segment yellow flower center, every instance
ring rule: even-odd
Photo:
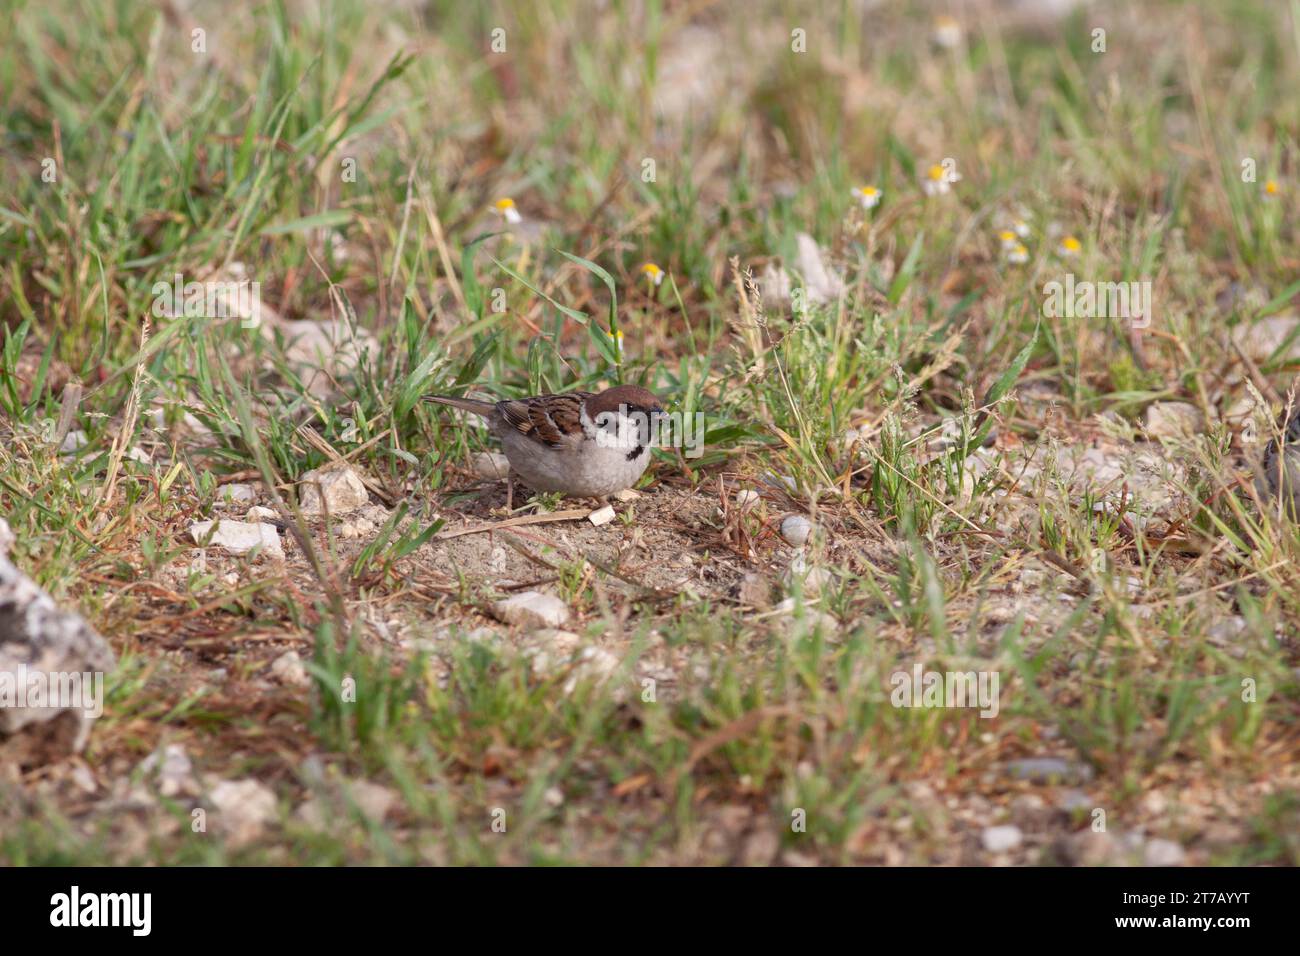
[[[935,181],[940,181],[945,178],[946,172],[943,166],[936,164],[929,167],[928,174],[928,179]]]

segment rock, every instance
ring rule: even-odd
[[[796,551],[785,574],[785,585],[788,592],[793,592],[798,586],[804,595],[814,595],[820,593],[823,588],[830,583],[830,576],[826,571],[815,565],[810,564],[804,551]]]
[[[1125,853],[1123,846],[1107,831],[1096,832],[1089,828],[1069,835],[1057,844],[1058,853],[1068,865],[1081,866],[1102,866],[1122,863]]]
[[[259,326],[266,337],[273,337],[278,330],[286,342],[285,354],[288,364],[300,375],[306,388],[318,397],[324,397],[334,390],[330,379],[354,371],[363,353],[378,354],[378,342],[372,334],[359,328],[355,329],[345,320],[281,320],[277,317],[274,321],[262,321]]]
[[[771,605],[772,599],[772,581],[760,573],[750,572],[743,576],[737,587],[737,600],[743,605],[759,608],[765,608]]]
[[[212,787],[209,795],[214,809],[213,822],[215,829],[225,837],[229,847],[238,848],[253,842],[261,835],[265,827],[276,819],[276,797],[270,789],[256,780],[246,779],[231,781],[221,781]]]
[[[1188,402],[1155,402],[1147,407],[1144,417],[1145,430],[1153,438],[1186,438],[1202,433],[1206,424],[1199,408]]]
[[[219,487],[217,494],[217,501],[235,504],[249,504],[257,500],[257,492],[252,485],[244,483],[232,483]]]
[[[1019,827],[1012,825],[989,826],[982,831],[981,838],[985,850],[991,853],[1000,853],[1007,852],[1021,845],[1023,841],[1023,835]]]
[[[245,519],[250,522],[257,522],[266,521],[271,522],[279,520],[278,514],[272,509],[257,505],[249,508]]]
[[[535,591],[526,591],[497,602],[493,605],[494,612],[501,621],[510,624],[531,627],[560,627],[569,621],[570,611],[567,605],[557,597]]]
[[[243,555],[257,551],[264,557],[282,559],[284,554],[279,535],[275,527],[265,524],[221,519],[198,522],[191,525],[189,530],[194,541],[201,544],[207,541],[210,545],[220,546],[233,555]]]
[[[1005,765],[1006,770],[1012,778],[1046,784],[1069,783],[1077,783],[1091,780],[1093,770],[1085,764],[1074,763],[1063,759],[1050,757],[1028,758],[1012,761]]]
[[[499,480],[504,479],[508,476],[510,469],[508,458],[503,454],[487,452],[476,452],[471,457],[471,464],[473,472],[477,477],[487,480]]]
[[[1164,839],[1152,839],[1146,842],[1143,852],[1143,861],[1145,866],[1152,867],[1163,867],[1180,866],[1185,863],[1185,853],[1181,845],[1175,842]]]
[[[1237,325],[1232,332],[1232,339],[1255,363],[1265,363],[1287,342],[1279,357],[1282,360],[1300,358],[1300,317],[1292,314],[1270,316],[1254,323]]]
[[[275,658],[270,667],[270,674],[273,679],[286,686],[297,687],[309,686],[310,679],[300,656],[296,651],[291,650]]]
[[[1057,802],[1057,806],[1060,810],[1069,815],[1089,813],[1096,807],[1095,802],[1085,793],[1076,789],[1070,789],[1062,793]]]
[[[201,791],[194,775],[191,762],[183,746],[178,744],[168,744],[160,751],[156,751],[141,761],[137,769],[143,775],[156,780],[158,791],[163,797],[174,798],[180,796],[196,796]]]
[[[734,500],[736,509],[742,512],[748,511],[757,505],[761,501],[761,497],[758,492],[751,489],[742,489],[736,493]]]
[[[613,507],[608,504],[588,514],[588,519],[592,525],[599,527],[609,523],[616,517]]]
[[[4,518],[0,518],[0,559],[5,559],[9,554],[16,539],[8,523]]]
[[[320,797],[313,797],[300,806],[296,814],[302,821],[317,829],[323,829],[332,813],[338,811],[346,812],[353,807],[365,819],[373,823],[381,823],[388,815],[397,802],[396,794],[387,788],[362,779],[340,784],[336,800],[330,800]]]
[[[813,524],[808,518],[797,514],[790,514],[783,518],[780,527],[781,537],[789,544],[794,547],[801,547],[807,543],[813,532]]]
[[[368,492],[359,474],[349,465],[334,465],[304,473],[299,483],[301,508],[304,514],[321,514],[327,511],[331,515],[339,515],[359,509],[368,504]]]
[[[66,456],[71,456],[76,454],[88,444],[88,437],[85,431],[81,430],[74,430],[67,433],[62,442],[59,449],[60,453]]]
[[[115,667],[114,655],[106,643],[79,614],[60,609],[51,597],[0,553],[0,764],[15,761],[18,766],[37,766],[82,750],[94,720],[102,713],[104,673]],[[12,537],[6,523],[0,537]]]
[[[572,693],[580,681],[588,679],[599,681],[606,679],[616,672],[621,662],[617,656],[598,646],[583,644],[582,638],[572,632],[554,629],[541,629],[531,636],[532,647],[529,652],[532,670],[535,676],[543,679],[557,675],[567,668],[572,671],[563,688],[565,694]]]
[[[815,239],[806,233],[797,233],[796,238],[796,248],[795,269],[804,279],[806,292],[809,304],[820,304],[837,299],[845,287],[841,277],[824,263],[822,252]]]
[[[839,622],[834,616],[804,605],[802,609],[793,597],[782,600],[776,607],[776,611],[792,624],[797,632],[811,633],[819,628],[825,636],[835,635],[839,628]]]
[[[617,501],[626,503],[626,502],[635,500],[641,497],[641,493],[633,489],[629,488],[615,493],[613,496]]]

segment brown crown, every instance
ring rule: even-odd
[[[661,406],[660,400],[653,393],[642,387],[629,385],[623,385],[608,389],[587,399],[586,404],[588,415],[593,418],[603,413],[617,411],[625,405],[629,411],[641,410],[646,412],[660,410]]]

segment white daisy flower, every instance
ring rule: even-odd
[[[881,201],[883,194],[878,188],[869,185],[867,186],[859,187],[853,190],[854,197],[858,200],[864,210],[871,210],[878,206]]]
[[[516,207],[514,200],[508,197],[497,200],[493,205],[493,208],[497,214],[503,217],[506,222],[510,224],[517,224],[522,222],[522,218]]]
[[[962,42],[962,30],[958,21],[950,15],[937,15],[933,21],[932,40],[935,45],[944,49],[956,49]]]
[[[950,192],[952,184],[960,180],[961,176],[954,171],[950,172],[944,165],[934,164],[929,167],[922,181],[922,188],[927,196],[945,195]]]
[[[648,262],[642,266],[640,270],[650,281],[656,287],[662,284],[665,273],[656,263]]]
[[[1075,258],[1082,252],[1082,244],[1077,238],[1071,235],[1066,235],[1060,241],[1057,247],[1057,254],[1064,258]]]
[[[1021,243],[1017,242],[1012,247],[1006,250],[1006,258],[1009,263],[1017,265],[1024,264],[1029,261],[1029,251],[1027,247]]]

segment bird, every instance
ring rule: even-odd
[[[483,416],[493,434],[499,438],[511,469],[507,479],[507,510],[512,510],[514,477],[537,492],[558,492],[572,498],[594,498],[605,504],[607,497],[634,486],[649,464],[654,421],[664,412],[659,399],[649,390],[635,385],[619,385],[599,392],[575,391],[494,402],[444,395],[426,395],[423,399]]]
[[[1256,478],[1256,486],[1262,498],[1267,501],[1280,499],[1283,511],[1289,512],[1293,517],[1300,521],[1300,408],[1296,408],[1291,414],[1279,436],[1275,435],[1269,442],[1260,461],[1260,470]]]

